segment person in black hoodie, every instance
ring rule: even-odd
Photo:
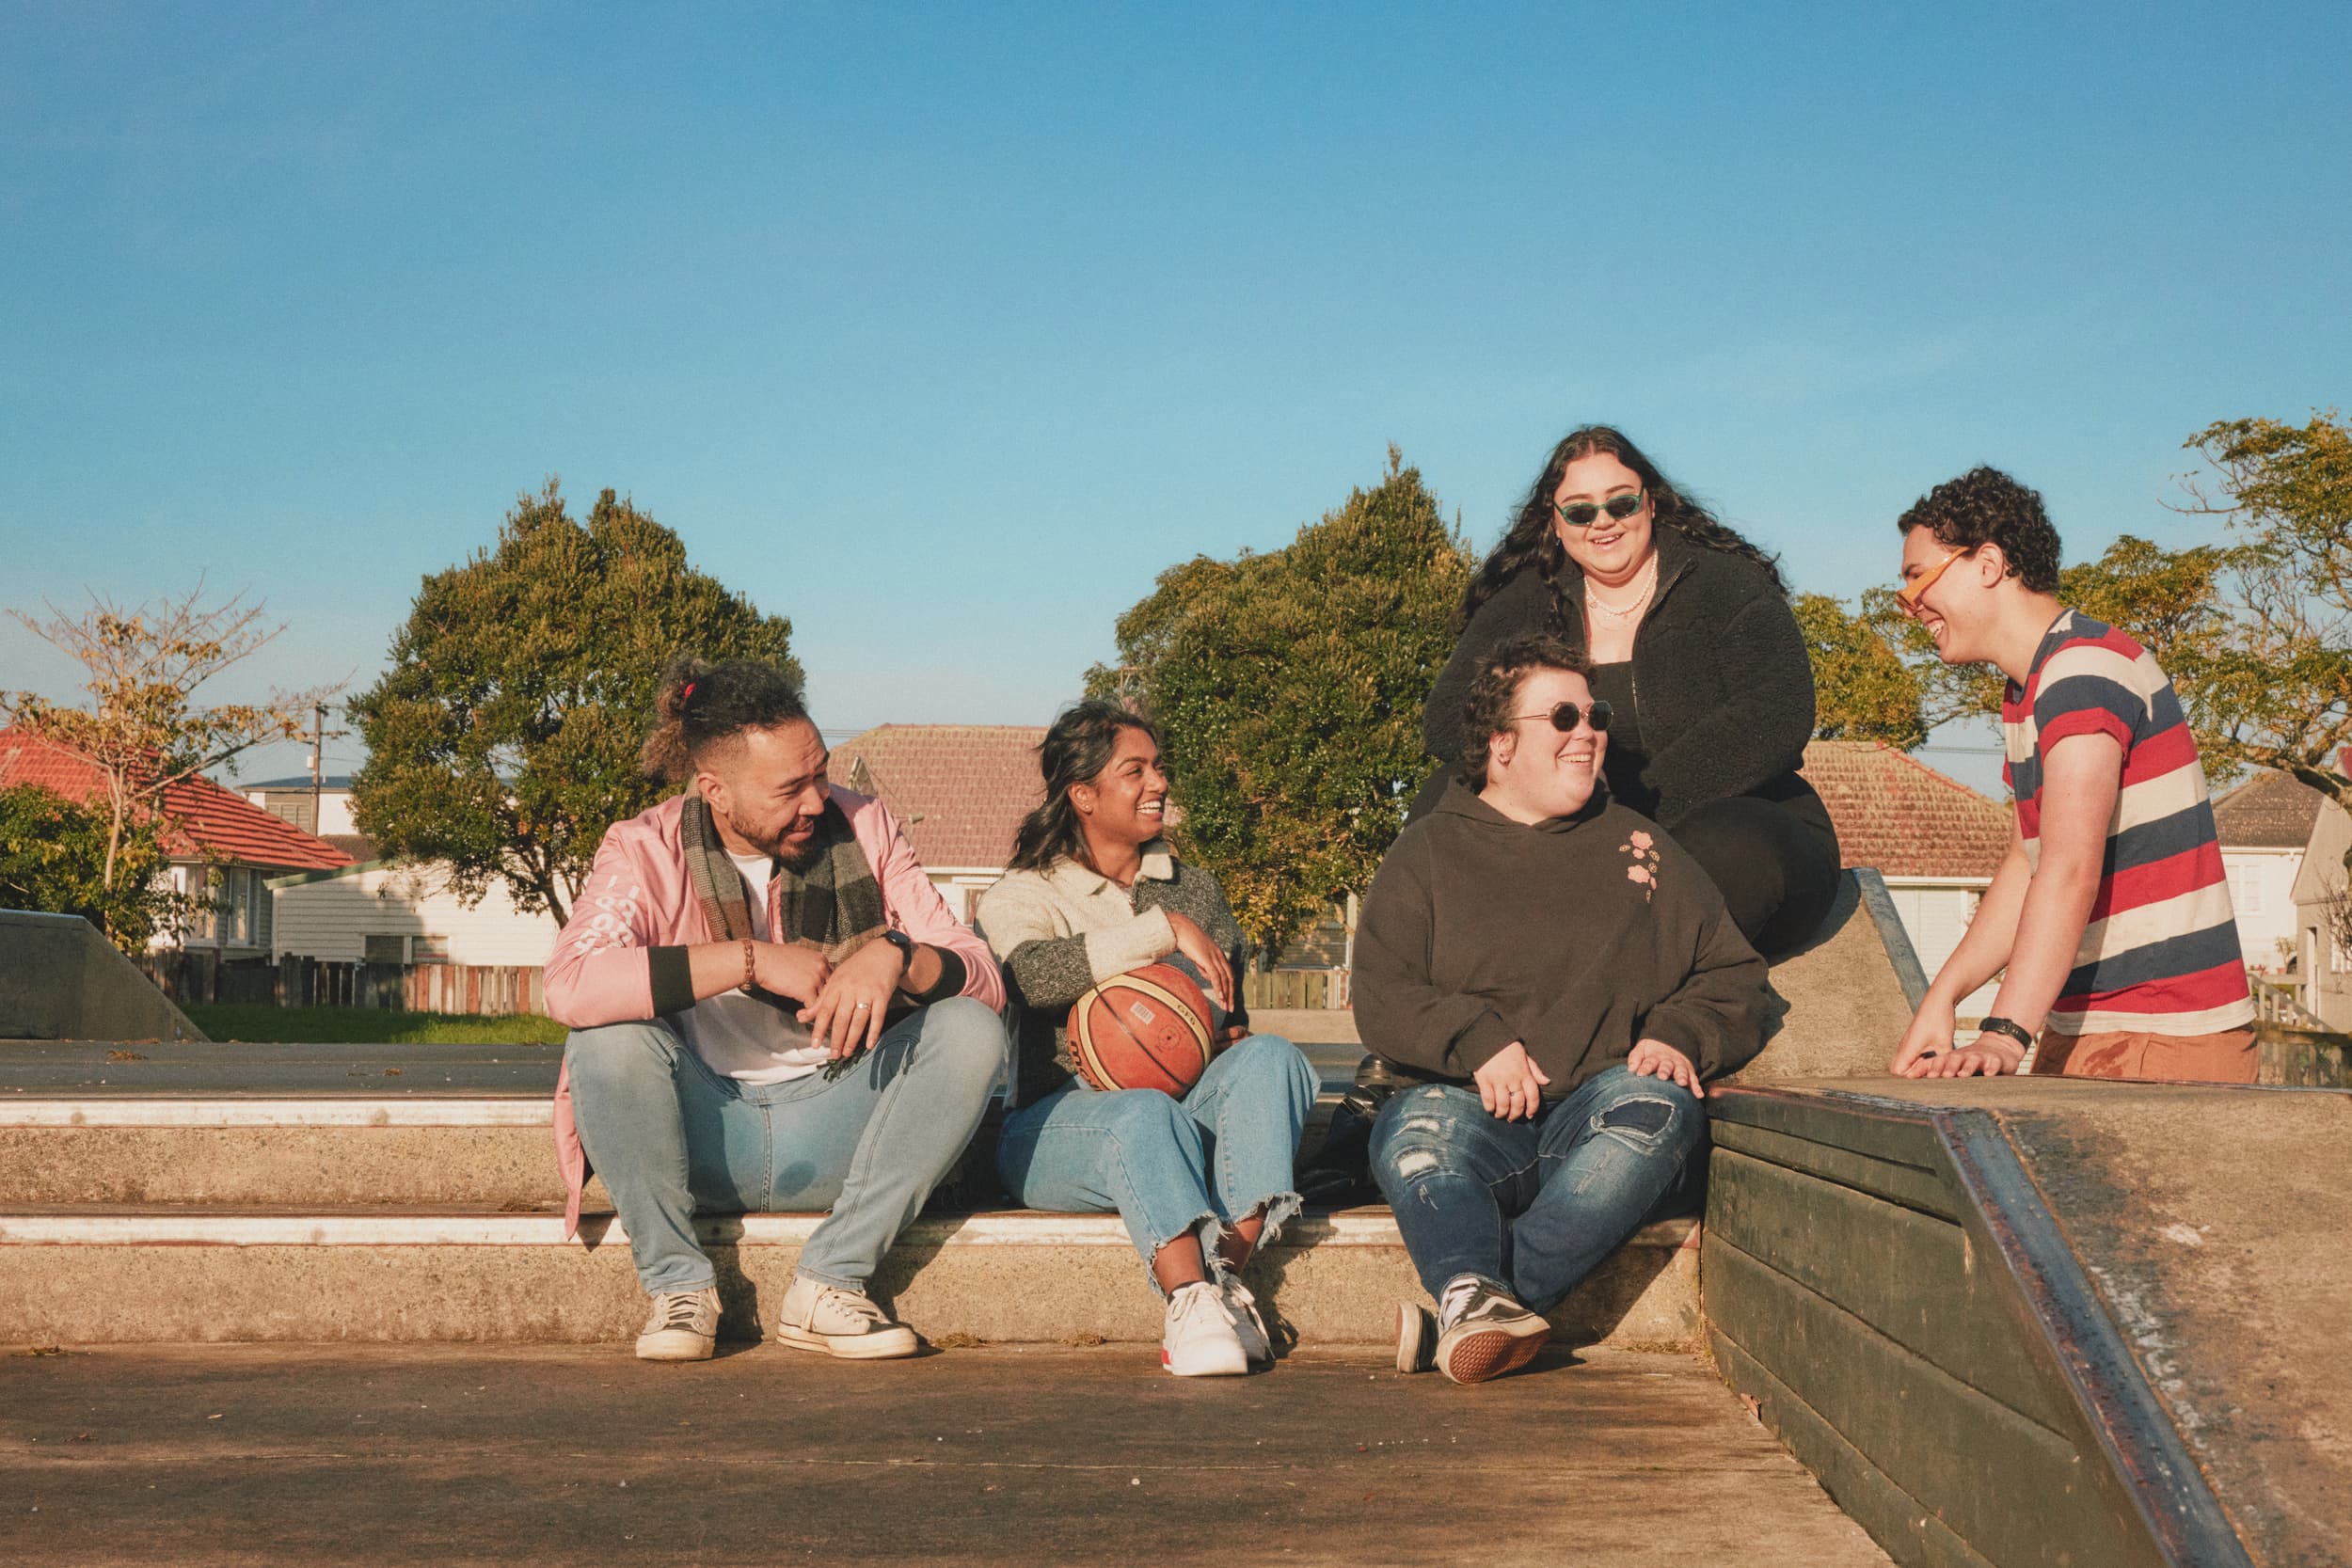
[[[1384,859],[1361,907],[1355,954],[1355,1014],[1365,1044],[1408,1083],[1384,1104],[1371,1134],[1371,1164],[1438,1316],[1412,1302],[1400,1309],[1398,1368],[1410,1372],[1437,1365],[1457,1383],[1482,1382],[1532,1359],[1549,1333],[1543,1314],[1630,1234],[1676,1180],[1704,1134],[1703,1083],[1745,1062],[1759,1051],[1767,966],[1729,918],[1723,897],[1692,859],[1652,823],[1596,787],[1604,768],[1613,709],[1593,696],[1586,657],[1556,637],[1532,633],[1490,654],[1469,685],[1462,768],[1431,812],[1406,828]]]
[[[1768,955],[1798,947],[1832,909],[1842,866],[1835,831],[1822,802],[1798,772],[1816,718],[1810,660],[1774,562],[1684,495],[1619,431],[1597,424],[1574,431],[1558,443],[1519,508],[1513,527],[1474,577],[1458,615],[1459,642],[1424,706],[1424,738],[1431,755],[1452,762],[1463,755],[1462,702],[1475,672],[1504,641],[1524,631],[1553,631],[1590,656],[1594,691],[1615,711],[1604,776],[1612,795],[1661,824],[1715,880],[1742,933]],[[1415,802],[1415,819],[1436,805],[1448,769],[1439,769]]]

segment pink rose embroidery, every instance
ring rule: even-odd
[[[1656,848],[1654,836],[1647,832],[1636,831],[1629,833],[1629,842],[1620,846],[1620,852],[1631,854],[1635,859],[1628,868],[1628,877],[1629,880],[1643,887],[1645,904],[1654,898],[1661,858]]]

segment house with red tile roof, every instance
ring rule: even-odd
[[[261,957],[271,951],[271,903],[265,884],[270,879],[292,873],[335,869],[351,864],[351,856],[200,775],[172,782],[163,794],[164,841],[176,891],[205,894],[219,906],[175,940],[159,939],[156,944],[216,949],[226,958]],[[102,770],[82,756],[14,728],[0,729],[0,787],[35,784],[80,804],[103,798],[105,786]]]
[[[829,775],[835,784],[881,799],[905,825],[918,857],[953,912],[968,922],[977,895],[1004,874],[1020,821],[1043,800],[1038,751],[1045,733],[1043,726],[931,724],[884,724],[864,732],[832,748]]]
[[[1951,955],[1973,919],[1978,902],[2007,851],[2012,831],[2012,810],[1882,742],[1815,740],[1805,747],[1804,775],[1821,797],[1837,831],[1844,865],[1880,870],[1924,969],[1931,977]],[[1980,1016],[1990,1006],[1994,987],[1987,986],[1965,1000],[1959,1010],[1963,1017]]]

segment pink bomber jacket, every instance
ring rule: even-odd
[[[687,874],[679,828],[685,797],[679,795],[606,831],[585,885],[545,968],[545,994],[549,1012],[559,1022],[574,1029],[654,1019],[653,948],[699,944],[714,940]],[[881,801],[832,785],[831,798],[843,811],[876,876],[889,924],[914,941],[957,954],[966,972],[961,992],[1001,1011],[1007,998],[1001,974],[986,942],[953,914],[925,873],[899,823]],[[566,1236],[576,1233],[589,1164],[574,1118],[566,1068],[559,1076],[552,1114],[557,1159],[567,1188]],[[769,915],[772,930],[784,879],[771,880]]]

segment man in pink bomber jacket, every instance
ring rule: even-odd
[[[694,1212],[832,1211],[804,1245],[776,1330],[783,1343],[854,1359],[912,1355],[916,1338],[865,1294],[866,1281],[972,1138],[1006,1058],[1002,978],[984,942],[946,910],[896,820],[880,802],[827,784],[826,750],[793,682],[770,664],[678,660],[664,677],[645,765],[688,790],[610,830],[545,973],[549,1011],[570,1027],[554,1122],[573,1227],[591,1165],[612,1195],[653,1310],[635,1349],[646,1360],[695,1360],[712,1355],[719,1313],[714,1267],[694,1238]]]

